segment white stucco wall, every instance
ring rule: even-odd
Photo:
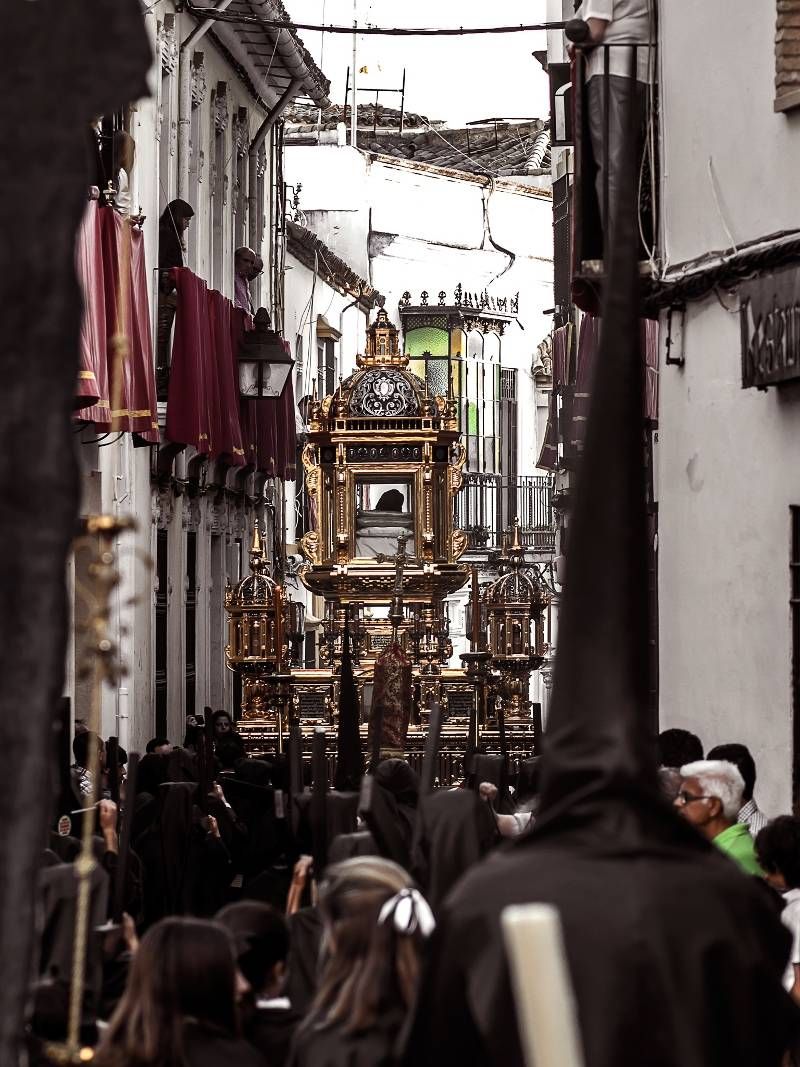
[[[774,62],[775,4],[745,0],[713,0],[691,5],[662,1],[659,5],[661,108],[663,132],[663,200],[667,258],[675,264],[709,250],[731,247],[728,229],[737,244],[789,228],[797,228],[798,218],[795,189],[790,176],[800,173],[800,114],[776,114],[773,109],[775,67]]]
[[[789,506],[800,502],[800,386],[742,390],[738,301],[735,293],[723,292],[727,312],[715,297],[688,305],[684,338],[685,369],[661,364],[658,462],[661,727],[682,726],[697,732],[706,748],[736,740],[750,746],[759,769],[756,797],[769,815],[790,811],[792,762]],[[710,0],[692,7],[689,19],[685,5],[660,3],[663,244],[668,265],[797,226],[798,214],[792,176],[800,169],[800,116],[776,114],[773,109],[775,6],[736,0]]]
[[[741,387],[738,316],[725,313],[714,298],[692,308],[686,332],[686,368],[662,367],[658,466],[659,486],[660,698],[662,728],[679,725],[698,733],[706,749],[723,742],[742,742],[752,749],[759,768],[758,799],[770,815],[790,810],[792,746],[791,729],[789,571],[790,504],[800,504],[800,399]]]

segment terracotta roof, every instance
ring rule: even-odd
[[[286,220],[287,246],[289,253],[312,270],[314,270],[336,289],[357,298],[368,307],[385,304],[385,297],[368,282],[359,275],[311,231],[290,220]]]
[[[374,105],[359,107],[359,147],[363,150],[477,175],[508,176],[524,176],[550,173],[550,135],[548,122],[538,119],[521,122],[493,121],[474,126],[452,129],[414,113],[406,113],[403,134],[399,132],[400,112],[392,109]],[[297,104],[286,111],[286,134],[289,142],[316,135],[318,109]],[[323,109],[321,130],[334,130],[339,122],[349,123],[350,110],[338,105]]]

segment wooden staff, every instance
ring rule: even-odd
[[[276,673],[280,675],[283,665],[283,645],[284,631],[283,608],[283,591],[281,587],[276,585],[274,591],[274,609],[275,613],[274,634],[276,665]]]
[[[472,613],[471,622],[471,643],[473,652],[479,651],[479,645],[481,641],[480,626],[481,628],[478,574],[477,566],[473,565],[471,569],[471,609]]]
[[[560,918],[556,908],[548,904],[527,904],[508,907],[502,912],[501,923],[510,967],[520,1032],[527,1067],[585,1067],[573,991],[564,948]]]

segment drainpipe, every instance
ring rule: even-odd
[[[249,246],[257,252],[260,245],[260,236],[257,232],[258,222],[257,183],[258,154],[269,133],[284,111],[297,94],[303,83],[302,78],[293,78],[287,88],[266,116],[250,143],[248,154],[248,224]]]
[[[206,18],[198,23],[180,46],[179,55],[179,94],[177,190],[178,198],[186,200],[188,191],[191,123],[191,86],[192,58],[194,47],[211,27],[214,19]],[[233,0],[218,0],[212,10],[221,12],[231,5]],[[192,205],[196,211],[199,205]]]

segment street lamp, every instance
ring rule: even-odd
[[[282,393],[294,363],[283,340],[271,327],[269,312],[261,307],[255,316],[253,329],[246,332],[240,345],[238,356],[239,394],[242,399],[279,398]]]

